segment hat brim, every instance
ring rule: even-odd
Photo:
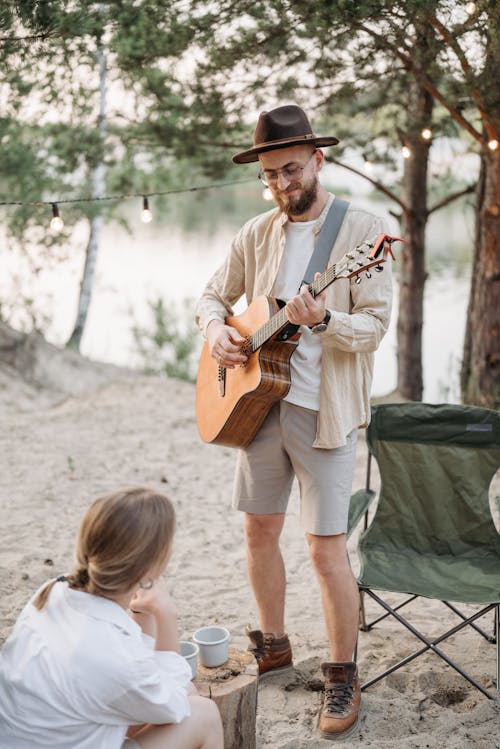
[[[277,150],[295,145],[313,145],[316,147],[325,147],[335,145],[339,143],[338,139],[334,137],[319,137],[308,135],[290,138],[258,144],[250,149],[244,151],[233,155],[232,161],[237,164],[244,164],[258,161],[259,154],[268,151]]]

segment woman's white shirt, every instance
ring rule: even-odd
[[[71,589],[66,582],[58,582],[53,587],[45,607],[40,611],[30,602],[22,612],[11,635],[0,652],[0,748],[5,749],[34,749],[38,747],[73,749],[120,749],[129,725],[179,723],[190,714],[188,687],[192,676],[190,667],[182,656],[175,652],[154,650],[154,642],[118,604],[107,599]]]

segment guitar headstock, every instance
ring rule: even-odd
[[[365,271],[367,278],[371,277],[370,267],[374,267],[377,272],[383,271],[383,264],[387,259],[388,254],[395,260],[391,246],[393,242],[400,241],[405,242],[405,240],[384,234],[380,234],[376,239],[365,242],[357,246],[342,257],[340,261],[328,267],[323,274],[317,278],[309,286],[310,293],[315,297],[334,281],[339,278],[350,278],[357,275],[355,283],[361,283],[361,273]]]
[[[398,241],[407,241],[400,238],[390,236],[386,234],[381,234],[373,241],[369,241],[359,245],[344,255],[340,261],[336,264],[336,271],[335,276],[338,278],[350,278],[357,275],[356,284],[361,281],[360,275],[363,271],[367,271],[367,276],[370,277],[369,269],[373,266],[378,273],[383,270],[382,263],[386,262],[388,256],[395,260],[392,248],[392,243]]]

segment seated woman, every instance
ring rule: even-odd
[[[41,747],[70,749],[223,749],[223,732],[219,713],[215,703],[196,694],[189,665],[180,654],[175,609],[161,576],[170,558],[175,522],[174,507],[166,497],[148,488],[124,488],[96,499],[85,514],[77,537],[75,570],[45,584],[25,607],[0,654],[0,746],[5,749],[34,749]]]

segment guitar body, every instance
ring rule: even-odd
[[[245,447],[251,442],[273,404],[287,394],[290,387],[290,360],[298,341],[299,333],[292,338],[281,342],[276,335],[251,354],[245,366],[232,369],[221,368],[211,356],[206,342],[201,353],[197,378],[196,405],[197,420],[200,436],[206,442],[233,447]],[[246,339],[268,321],[278,310],[277,301],[261,295],[255,299],[241,315],[226,318],[226,323],[236,329]]]

